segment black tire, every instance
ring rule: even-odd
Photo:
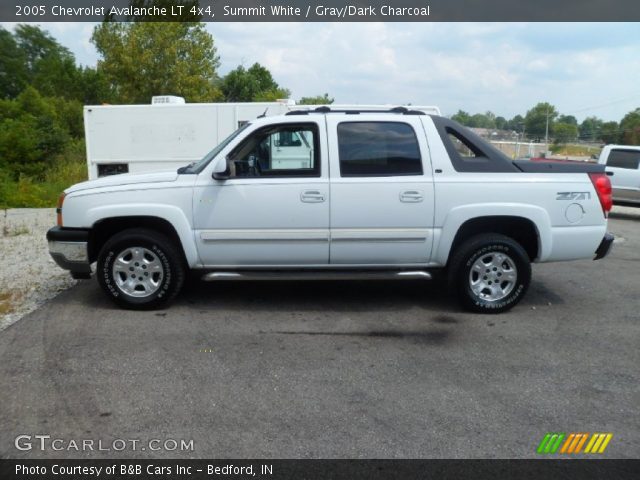
[[[160,308],[168,304],[180,291],[184,282],[186,269],[182,256],[173,242],[162,233],[147,229],[137,228],[124,230],[110,238],[103,247],[98,256],[96,274],[100,285],[110,298],[118,305],[125,308],[142,310]],[[114,264],[119,257],[127,259],[127,250],[143,255],[145,261],[153,260],[153,265],[158,269],[153,272],[137,271],[147,266],[138,267],[138,263],[134,264],[131,256],[131,265],[126,272],[114,271]],[[140,281],[136,287],[125,285],[131,268],[136,268],[131,274],[134,283],[138,277],[146,282],[149,278],[141,276],[151,273],[151,279],[155,278],[155,284],[149,286],[148,292]]]
[[[465,241],[453,252],[449,266],[449,285],[457,295],[464,307],[470,311],[482,313],[499,313],[509,310],[523,298],[529,286],[531,278],[531,268],[529,256],[519,243],[509,237],[499,234],[480,234]],[[494,271],[493,261],[502,264],[496,266]]]

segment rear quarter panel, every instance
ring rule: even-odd
[[[539,247],[536,261],[540,262],[591,258],[606,232],[606,220],[593,184],[586,173],[526,173],[522,172],[496,173],[458,172],[454,169],[438,133],[431,121],[424,121],[434,171],[435,199],[433,264],[445,265],[449,256],[451,245],[460,226],[468,220],[479,217],[494,216],[516,216],[531,220],[536,227]]]

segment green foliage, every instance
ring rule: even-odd
[[[18,45],[13,35],[0,26],[0,98],[13,98],[17,96],[27,83],[26,56],[24,52]]]
[[[471,126],[476,128],[495,129],[495,114],[489,111],[485,112],[487,113],[481,114],[476,114],[471,117]]]
[[[620,125],[622,143],[629,145],[640,145],[640,108],[636,108],[634,111],[630,112],[621,120]]]
[[[554,143],[558,145],[566,144],[571,141],[576,141],[578,134],[578,128],[576,124],[570,123],[561,123],[559,122],[555,124],[553,132],[554,132]]]
[[[506,125],[506,129],[514,131],[520,133],[522,133],[525,128],[525,121],[523,116],[518,114],[508,121]]]
[[[7,170],[15,179],[22,175],[37,175],[42,172],[45,167],[46,159],[62,151],[70,139],[69,133],[60,120],[60,114],[56,109],[55,104],[61,102],[43,98],[33,87],[28,87],[14,100],[3,100],[3,115],[0,119],[0,168]]]
[[[508,126],[508,122],[505,118],[501,116],[497,116],[495,119],[495,128],[501,130],[506,130]]]
[[[119,23],[105,22],[95,28],[92,40],[102,57],[98,64],[98,72],[102,73],[109,85],[113,100],[118,103],[149,103],[153,95],[176,95],[184,97],[188,102],[210,102],[222,98],[216,86],[217,77],[216,72],[219,65],[219,60],[212,36],[206,31],[203,23],[171,23],[149,22]]]
[[[620,142],[620,127],[617,122],[613,121],[603,123],[598,136],[599,139],[606,144],[616,143]]]
[[[493,112],[487,110],[484,114],[480,113],[472,115],[464,111],[460,110],[450,118],[465,126],[473,128],[482,128],[489,129],[504,128],[507,122],[503,117],[497,117]],[[500,126],[498,126],[498,118],[500,119]]]
[[[471,117],[468,112],[460,110],[458,110],[458,112],[451,117],[451,119],[463,125],[468,126],[469,126],[471,118]]]
[[[68,144],[64,152],[51,158],[48,167],[35,176],[21,175],[16,179],[7,171],[0,168],[0,208],[54,207],[60,192],[72,185],[87,179],[87,170],[84,147],[84,142],[76,140]]]
[[[557,122],[560,123],[568,124],[578,126],[578,122],[576,118],[572,115],[561,115],[557,117]]]
[[[546,102],[540,102],[527,112],[524,120],[527,134],[539,140],[545,137],[548,119],[548,129],[550,135],[553,130],[554,121],[558,114],[556,108],[552,105]]]
[[[579,127],[579,134],[581,139],[587,141],[595,141],[599,140],[600,133],[602,129],[604,122],[600,119],[594,116],[590,116],[583,120]]]
[[[51,97],[55,96],[86,103],[99,103],[108,99],[108,90],[103,78],[92,68],[77,66],[73,55],[44,30],[32,25],[17,25],[14,35],[0,27],[0,98],[16,98],[28,84],[36,89],[41,95]]]
[[[326,105],[334,103],[334,98],[329,97],[328,93],[323,94],[325,95],[320,95],[308,97],[302,97],[297,103],[300,105]]]
[[[221,83],[221,88],[225,101],[232,102],[272,101],[289,97],[290,93],[287,89],[282,88],[276,83],[271,74],[267,69],[258,63],[254,63],[248,70],[240,66],[228,73],[223,79]]]

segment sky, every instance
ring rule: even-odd
[[[267,67],[281,86],[290,89],[293,99],[327,93],[339,103],[437,105],[444,115],[452,115],[460,109],[472,113],[490,111],[507,118],[521,114],[540,101],[549,101],[563,114],[573,115],[580,120],[592,115],[608,120],[619,120],[628,112],[640,106],[640,23],[207,23],[207,29],[214,37],[221,63],[219,74],[224,74],[241,64],[248,67],[256,61]],[[48,23],[41,25],[74,53],[78,62],[87,65],[95,65],[99,57],[90,41],[93,25],[86,23]]]

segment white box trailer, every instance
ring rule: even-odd
[[[177,168],[200,159],[226,137],[245,123],[262,115],[279,115],[295,109],[312,109],[317,106],[298,106],[290,100],[259,103],[186,103],[179,97],[162,96],[153,98],[152,104],[142,105],[105,105],[84,107],[84,121],[89,179],[95,179],[102,176],[121,173],[137,173]],[[391,109],[393,105],[330,105],[331,109]],[[411,108],[440,115],[438,107],[409,106]]]

